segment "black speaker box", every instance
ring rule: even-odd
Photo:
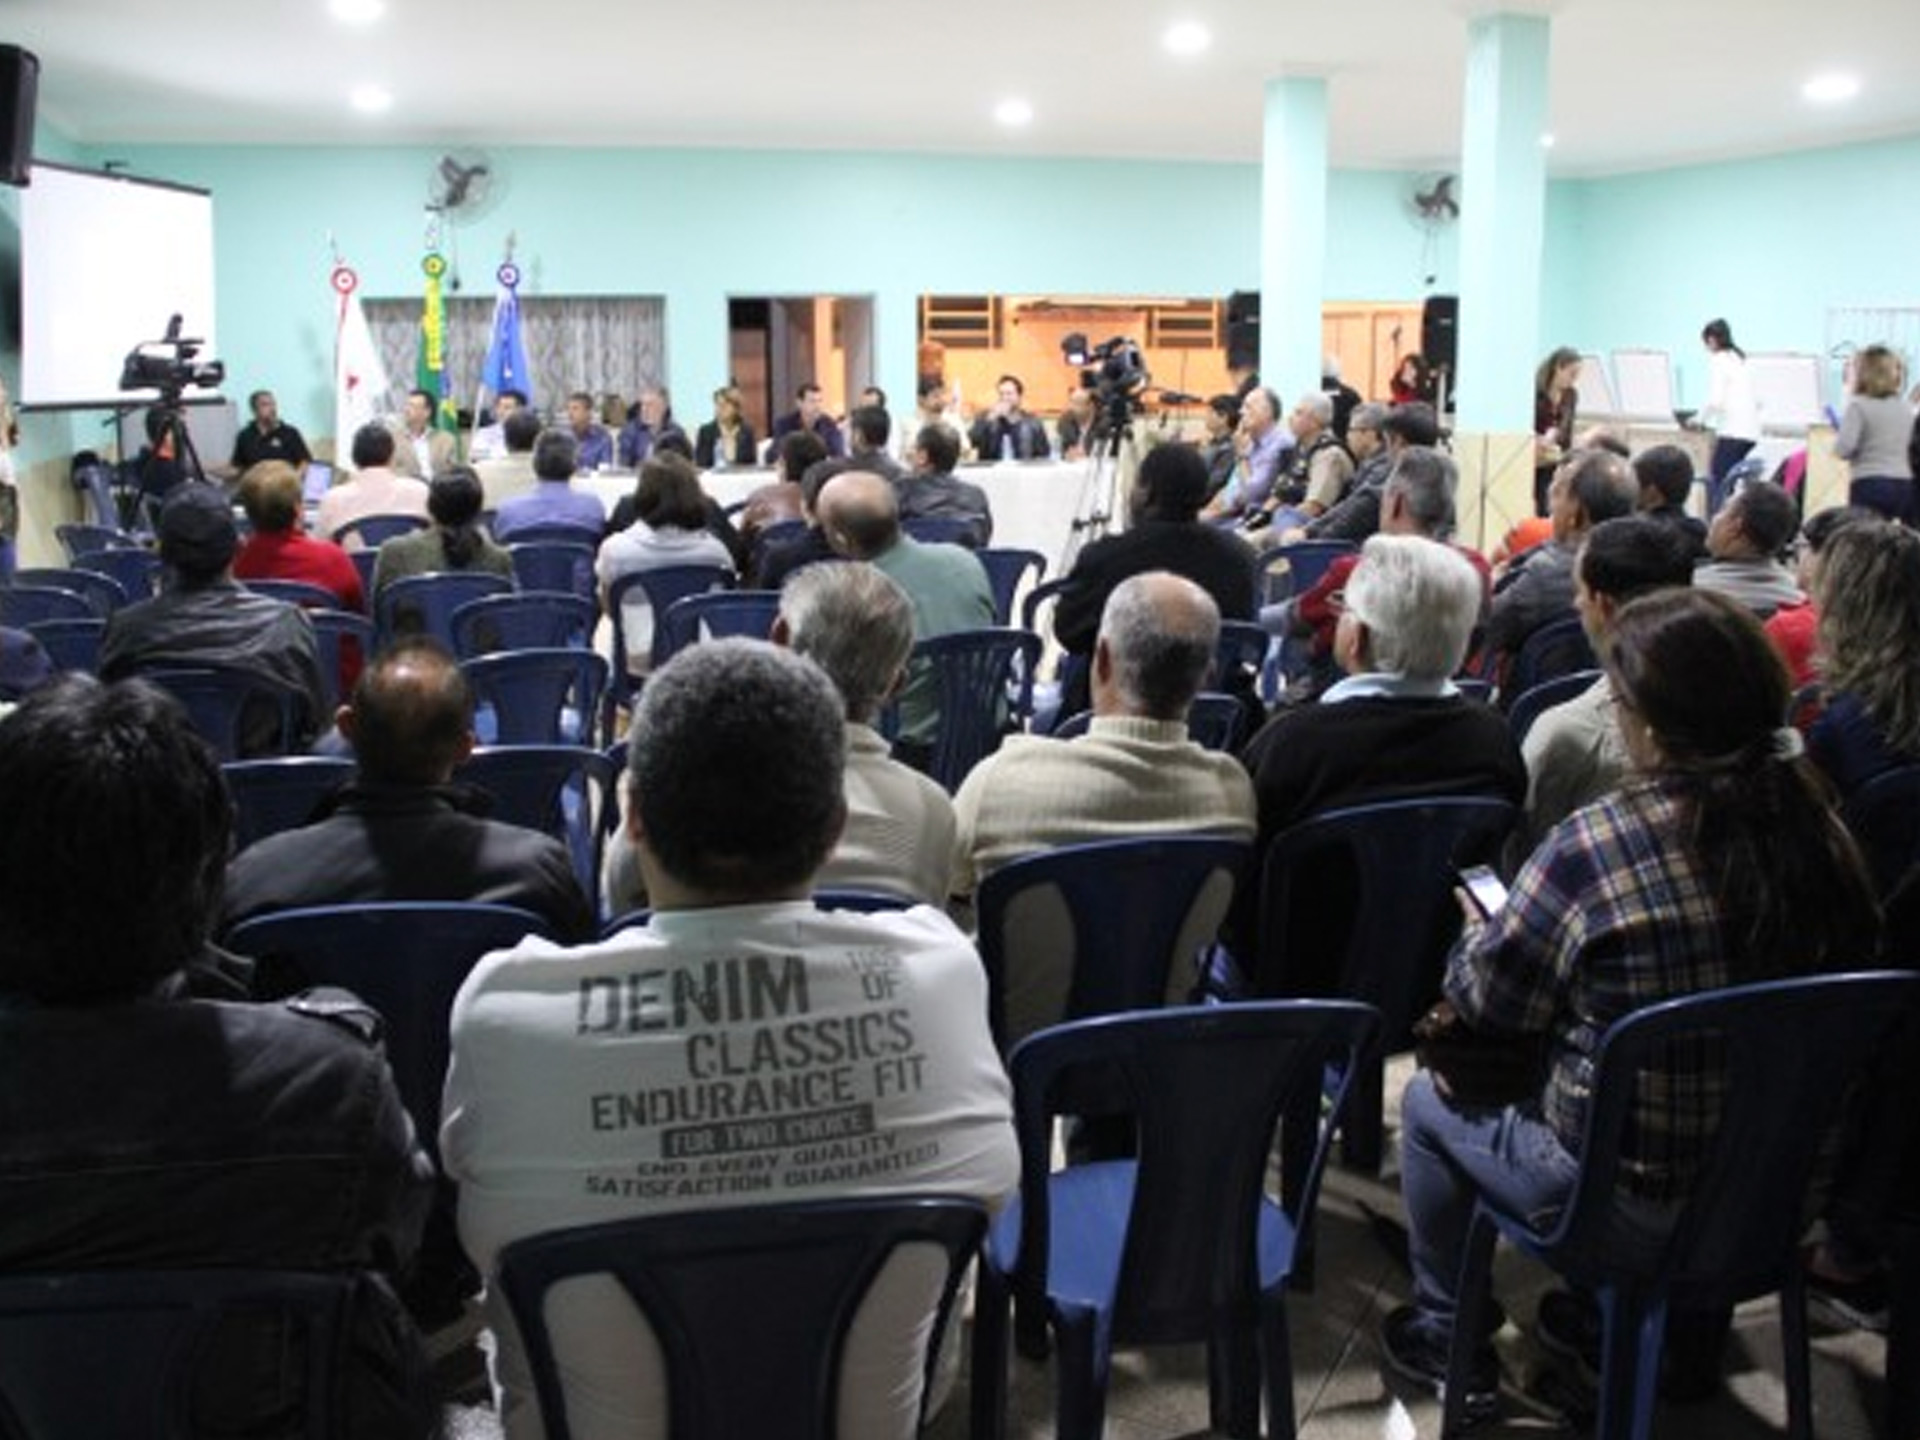
[[[1227,336],[1227,362],[1230,369],[1257,369],[1259,362],[1260,336],[1258,319],[1229,324]]]
[[[1425,300],[1422,318],[1421,349],[1423,357],[1432,368],[1444,367],[1451,373],[1456,365],[1458,296],[1434,295]]]
[[[39,62],[33,54],[16,46],[0,45],[0,182],[18,186],[27,184],[32,155]]]
[[[1227,299],[1226,318],[1229,326],[1251,323],[1256,325],[1260,319],[1261,301],[1260,292],[1232,292]]]

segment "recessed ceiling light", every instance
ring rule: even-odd
[[[1015,97],[1002,100],[994,109],[994,117],[1001,125],[1014,128],[1023,127],[1029,124],[1034,117],[1033,107],[1026,100]]]
[[[1828,73],[1811,78],[1803,87],[1803,97],[1810,102],[1821,104],[1836,104],[1852,99],[1859,93],[1861,86],[1857,77],[1840,73]]]
[[[380,18],[385,10],[384,0],[329,0],[329,9],[335,19],[348,24],[368,24]]]
[[[1545,149],[1550,149],[1554,147],[1556,143],[1556,138],[1554,134],[1550,132],[1545,132],[1540,137],[1540,146]]]
[[[1163,37],[1163,45],[1171,53],[1178,56],[1189,57],[1202,53],[1210,46],[1212,37],[1210,32],[1205,26],[1193,21],[1182,21],[1174,24],[1168,28]]]
[[[350,92],[349,101],[352,107],[357,111],[368,114],[379,114],[391,108],[393,97],[389,91],[377,85],[364,85],[356,87]]]

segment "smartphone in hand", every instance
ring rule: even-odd
[[[1458,872],[1462,890],[1482,918],[1489,917],[1505,906],[1509,890],[1490,867],[1482,865],[1463,869]]]

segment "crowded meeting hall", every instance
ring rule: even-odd
[[[265,8],[64,0],[0,18],[0,1067],[0,1436],[358,1440],[1089,1440],[1117,1436],[1920,1440],[1920,295],[1905,237],[1920,229],[1920,8],[1844,0],[1812,19],[1734,0],[1370,1],[1330,25],[1251,0],[1161,8],[989,1],[939,18],[838,0],[794,12],[298,0]],[[931,105],[906,30],[935,57],[992,32],[999,63],[952,72]],[[528,83],[537,34],[566,37],[563,84]]]

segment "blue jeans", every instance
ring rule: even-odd
[[[1571,1193],[1579,1167],[1544,1120],[1511,1106],[1498,1109],[1458,1109],[1439,1095],[1428,1072],[1422,1070],[1409,1082],[1402,1101],[1402,1187],[1409,1228],[1416,1308],[1438,1336],[1451,1334],[1456,1308],[1461,1265],[1476,1200],[1484,1194],[1503,1208],[1542,1226],[1551,1222]]]

